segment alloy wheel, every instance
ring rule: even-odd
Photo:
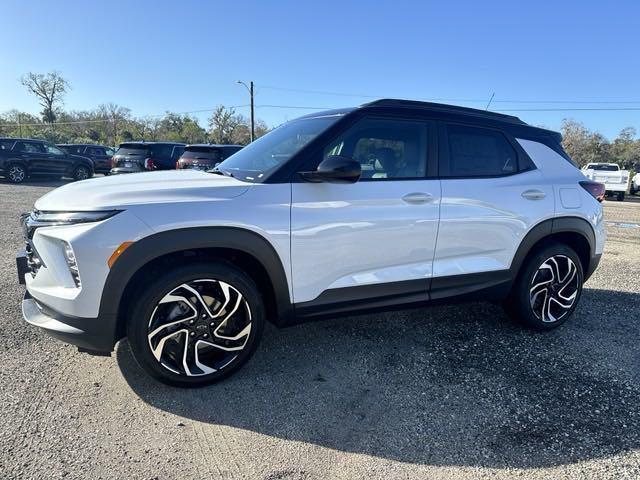
[[[9,168],[8,176],[11,182],[16,183],[20,183],[25,180],[26,173],[23,167],[16,165],[14,165]]]
[[[247,344],[251,334],[252,320],[249,304],[240,292],[230,284],[214,279],[198,279],[180,285],[164,295],[155,307],[148,322],[147,340],[153,356],[163,367],[176,374],[192,377],[205,375],[219,371],[230,365],[240,354]]]
[[[577,299],[581,286],[581,281],[578,269],[572,259],[564,255],[554,255],[543,262],[533,276],[530,288],[530,306],[535,316],[543,322],[548,323],[559,321],[571,311]]]
[[[89,178],[89,172],[86,168],[82,167],[77,168],[75,174],[75,179],[78,180],[84,180],[88,178]]]

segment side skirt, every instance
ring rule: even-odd
[[[286,326],[326,318],[333,318],[368,313],[376,313],[385,311],[424,307],[435,304],[458,303],[470,301],[498,301],[507,297],[513,281],[510,270],[497,271],[389,283],[368,285],[328,290],[312,301],[298,303],[294,305],[294,316]]]

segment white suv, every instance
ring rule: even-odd
[[[501,299],[512,316],[532,328],[547,330],[562,324],[575,310],[584,283],[599,263],[605,238],[601,203],[604,185],[587,180],[561,148],[559,134],[530,126],[514,117],[459,107],[399,100],[380,100],[360,107],[313,114],[287,123],[227,159],[212,171],[179,170],[94,179],[63,186],[38,199],[33,212],[23,217],[27,253],[18,257],[18,270],[27,290],[23,304],[24,319],[85,352],[108,355],[118,340],[127,336],[136,359],[147,372],[163,382],[179,385],[200,385],[219,380],[239,368],[256,349],[266,320],[282,326],[317,318],[426,305],[441,300]]]

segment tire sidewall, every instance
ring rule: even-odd
[[[551,244],[546,247],[539,250],[529,259],[517,283],[517,291],[514,299],[516,303],[514,306],[519,319],[529,326],[537,330],[551,330],[561,325],[574,314],[582,294],[584,279],[584,274],[581,261],[573,249],[561,244]],[[569,312],[560,319],[554,322],[544,322],[536,317],[530,304],[530,289],[534,276],[543,262],[550,258],[559,255],[568,256],[576,266],[579,283],[576,298]]]
[[[214,383],[225,378],[241,368],[252,355],[259,344],[265,324],[265,316],[262,298],[254,282],[243,272],[229,264],[217,263],[187,265],[176,268],[162,275],[138,295],[138,300],[134,302],[127,319],[127,334],[133,355],[142,368],[155,378],[166,384],[184,387],[198,387]],[[245,347],[230,365],[212,374],[194,377],[175,374],[164,367],[155,359],[148,344],[148,323],[154,309],[160,300],[170,291],[183,283],[203,278],[209,278],[224,281],[240,291],[248,303],[251,310],[252,329]]]

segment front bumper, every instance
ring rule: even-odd
[[[117,340],[116,335],[116,318],[84,318],[65,316],[42,304],[33,299],[30,294],[26,291],[22,304],[23,318],[30,324],[43,329],[46,333],[59,340],[76,346],[82,351],[98,355],[109,355],[112,351]]]

